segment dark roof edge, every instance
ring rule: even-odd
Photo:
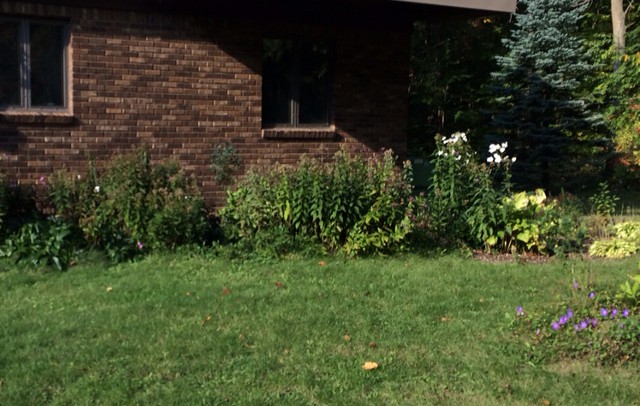
[[[514,13],[516,10],[516,6],[517,0],[391,0],[395,1],[415,3],[429,5],[434,5],[448,7],[453,7],[471,9],[491,11]]]

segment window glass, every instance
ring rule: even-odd
[[[330,91],[330,59],[332,51],[328,43],[320,41],[308,41],[273,39],[266,39],[264,43],[262,103],[263,113],[263,124],[267,126],[278,125],[292,126],[309,125],[327,125],[329,121]]]
[[[0,105],[21,105],[20,89],[21,85],[20,72],[19,22],[15,21],[4,21],[0,20]]]
[[[291,102],[293,95],[293,84],[294,64],[292,48],[292,41],[274,39],[264,40],[263,86],[263,122],[271,124],[291,123]]]
[[[55,107],[64,106],[64,42],[64,30],[62,26],[56,25],[30,23],[30,62],[31,106],[36,107]]]
[[[317,43],[303,42],[300,46],[299,113],[299,124],[328,124],[329,94],[329,56],[330,52],[329,45],[325,43]]]

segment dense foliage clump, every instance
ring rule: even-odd
[[[220,215],[225,234],[230,240],[251,245],[255,248],[269,244],[272,250],[286,252],[301,241],[319,243],[328,251],[344,250],[349,255],[391,252],[405,247],[409,236],[414,230],[419,203],[412,195],[411,168],[408,163],[401,169],[396,166],[396,159],[391,150],[367,159],[351,156],[344,150],[336,154],[332,163],[324,164],[304,157],[296,167],[278,166],[270,170],[250,173],[234,192],[229,192],[226,206],[221,210]]]

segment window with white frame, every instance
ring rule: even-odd
[[[69,39],[67,25],[60,22],[40,20],[5,18],[0,16],[0,108],[5,109],[30,110],[57,110],[69,108],[67,84],[68,79],[67,66],[67,51]]]

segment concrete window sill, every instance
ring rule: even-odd
[[[329,141],[338,139],[338,135],[334,127],[329,127],[327,128],[271,128],[262,130],[262,137],[265,139],[274,139],[285,140],[289,139],[298,140],[325,140]]]
[[[0,123],[19,124],[48,125],[46,124],[63,125],[75,123],[75,117],[69,113],[47,112],[16,112],[0,111]]]

